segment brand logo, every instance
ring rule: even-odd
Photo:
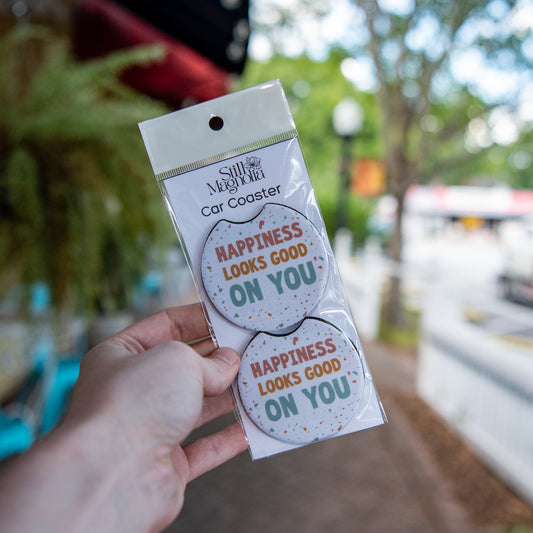
[[[254,156],[249,156],[243,161],[239,161],[231,165],[222,166],[218,171],[220,177],[211,182],[206,182],[210,195],[226,192],[233,194],[237,192],[240,187],[266,178],[261,165],[261,158]]]

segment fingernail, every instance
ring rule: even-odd
[[[232,366],[236,364],[240,359],[237,353],[233,350],[229,348],[219,348],[215,353],[216,356],[221,359],[229,365]]]

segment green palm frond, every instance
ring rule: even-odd
[[[124,70],[134,65],[145,65],[162,58],[164,52],[158,47],[144,47],[115,53],[104,58],[82,63],[74,60],[66,43],[42,28],[30,27],[16,30],[0,39],[0,194],[0,264],[6,283],[42,280],[50,284],[55,302],[59,305],[81,303],[89,309],[124,298],[124,293],[144,268],[147,251],[140,241],[148,234],[153,242],[165,240],[169,226],[147,159],[136,122],[167,112],[165,107],[121,84],[119,77]],[[8,288],[0,281],[0,290]]]

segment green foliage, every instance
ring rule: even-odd
[[[50,284],[54,303],[61,306],[114,309],[126,304],[129,288],[144,270],[150,245],[162,242],[171,233],[137,128],[137,122],[164,113],[165,108],[121,85],[117,77],[128,65],[148,63],[161,57],[162,51],[156,48],[145,48],[121,52],[96,61],[78,63],[70,56],[67,44],[43,29],[30,27],[5,35],[0,42],[0,249],[1,293],[15,282],[29,283],[39,280]]]
[[[533,189],[533,130],[529,130],[522,135],[519,139],[504,151],[500,160],[504,166],[504,170],[509,177],[509,182],[511,186],[518,188]]]
[[[378,112],[372,95],[356,92],[351,84],[340,73],[340,63],[347,55],[340,53],[332,53],[329,59],[323,62],[316,62],[304,56],[293,58],[274,56],[267,64],[249,60],[239,88],[250,87],[278,77],[283,84],[296,124],[312,182],[329,231],[334,228],[334,213],[338,199],[341,144],[332,127],[332,112],[337,103],[346,96],[353,96],[358,100],[365,112],[365,120],[363,130],[354,143],[354,157],[380,157],[383,149],[377,140]],[[370,211],[369,202],[351,195],[349,216],[355,243],[361,243],[366,233],[366,220]]]
[[[502,528],[502,533],[533,533],[533,529],[531,527],[524,525],[513,526],[509,526]]]
[[[418,345],[420,336],[419,331],[420,312],[417,310],[404,308],[402,316],[403,320],[401,324],[391,324],[386,321],[386,308],[387,303],[385,300],[382,310],[382,316],[380,321],[379,334],[379,339],[391,345],[401,348],[416,349]]]
[[[356,246],[362,246],[370,233],[367,225],[367,221],[372,212],[373,202],[367,199],[358,197],[351,195],[349,200],[347,217],[348,227],[352,232],[353,244]],[[320,207],[329,237],[333,242],[334,233],[336,226],[336,219],[338,208],[337,199],[331,196],[324,196],[320,202]]]

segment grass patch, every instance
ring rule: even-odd
[[[387,323],[383,305],[382,309],[379,332],[379,340],[400,348],[415,349],[418,347],[419,337],[419,332],[420,310],[409,308],[404,307],[403,312],[403,321],[401,326],[394,326]]]

